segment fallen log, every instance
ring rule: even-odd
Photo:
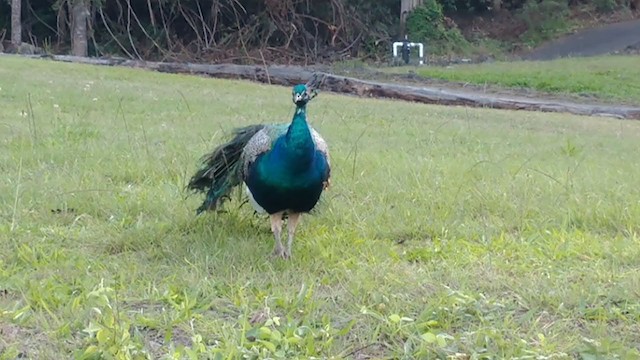
[[[533,99],[475,92],[377,82],[323,73],[324,79],[321,90],[369,97],[394,99],[431,104],[451,105],[514,110],[561,112],[581,115],[613,117],[621,119],[640,119],[640,107],[586,104],[546,99]],[[90,58],[60,55],[31,55],[30,58],[46,58],[57,61],[108,66],[120,66],[153,70],[158,72],[205,75],[218,78],[237,79],[246,79],[265,83],[289,86],[305,82],[316,72],[297,66],[258,66],[227,64],[207,64],[154,62],[114,58]]]

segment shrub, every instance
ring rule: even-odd
[[[618,2],[615,0],[594,0],[593,4],[595,8],[598,12],[607,13],[611,12],[617,9],[619,6]]]
[[[543,0],[541,3],[536,0],[529,0],[520,12],[519,17],[527,24],[528,29],[522,36],[523,40],[532,46],[549,39],[567,30],[569,25],[567,19],[569,11],[568,5],[566,1],[558,0]]]
[[[442,5],[436,0],[426,0],[422,5],[417,7],[407,16],[406,25],[406,31],[409,37],[413,41],[424,42],[429,52],[439,54],[454,52],[466,48],[469,44],[457,27],[453,26],[449,28],[445,25],[445,19]]]

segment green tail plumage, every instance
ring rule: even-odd
[[[215,209],[220,204],[229,196],[234,187],[241,183],[241,174],[240,170],[242,166],[240,161],[243,150],[249,140],[259,131],[265,126],[263,125],[253,125],[236,129],[234,132],[235,136],[228,142],[217,147],[212,153],[205,155],[202,159],[203,165],[191,179],[186,188],[196,191],[206,192],[207,195],[203,203],[197,210],[198,215],[204,211]]]

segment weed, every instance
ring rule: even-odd
[[[316,211],[304,219],[291,261],[270,260],[266,255],[273,246],[267,218],[257,217],[234,197],[223,214],[194,215],[200,199],[186,196],[183,189],[199,158],[233,128],[253,123],[290,121],[292,109],[288,88],[118,68],[104,68],[0,57],[2,133],[0,137],[0,221],[0,358],[224,359],[468,358],[638,358],[640,266],[640,166],[637,154],[640,124],[601,118],[435,106],[323,94],[309,108],[309,119],[331,145],[334,184]]]

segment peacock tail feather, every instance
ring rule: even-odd
[[[194,191],[206,192],[206,197],[203,203],[197,210],[198,215],[204,211],[216,209],[220,205],[228,198],[233,188],[241,183],[242,179],[242,165],[241,160],[243,152],[247,144],[255,134],[262,130],[266,126],[262,125],[251,125],[246,127],[240,128],[234,130],[234,137],[229,141],[217,147],[209,154],[205,155],[202,159],[203,165],[190,180],[187,188]]]

